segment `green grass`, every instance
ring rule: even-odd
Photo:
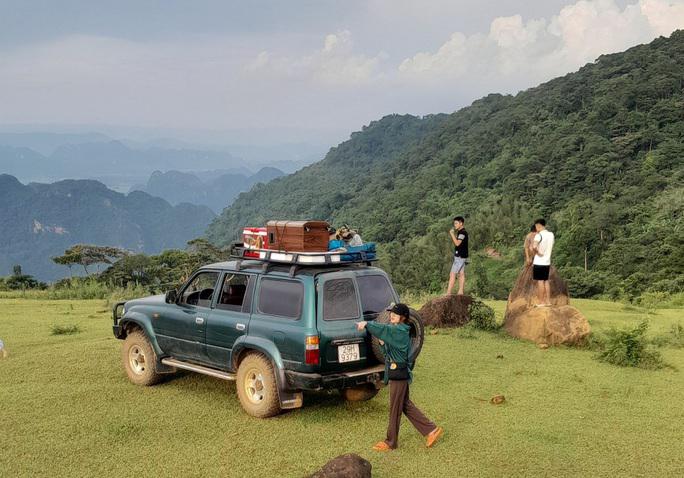
[[[432,419],[447,429],[442,441],[429,451],[407,421],[402,422],[399,449],[389,454],[375,454],[369,448],[384,436],[387,417],[387,390],[368,403],[344,404],[337,395],[306,395],[304,408],[265,421],[245,416],[237,400],[234,384],[192,374],[182,374],[150,389],[129,384],[120,364],[121,343],[112,337],[109,307],[102,301],[61,301],[0,299],[0,336],[11,355],[0,362],[0,476],[180,476],[184,477],[305,476],[334,456],[354,451],[370,460],[376,477],[462,476],[683,476],[682,447],[684,436],[684,348],[661,348],[665,361],[675,367],[654,371],[617,367],[595,361],[592,351],[560,347],[547,350],[497,334],[478,331],[444,331],[428,336],[416,370],[411,397]],[[644,315],[643,311],[608,302],[578,300],[573,303],[585,313],[596,330],[636,325]],[[649,334],[667,333],[683,314],[674,308],[647,315],[651,323]],[[77,325],[82,332],[75,335],[50,335],[54,325]],[[506,403],[497,407],[487,402],[494,394],[505,394]],[[500,318],[506,304],[491,302]]]

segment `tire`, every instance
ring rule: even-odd
[[[145,333],[140,330],[136,330],[127,335],[122,348],[122,359],[124,368],[130,381],[137,385],[146,386],[150,386],[158,383],[163,376],[156,371],[157,356],[150,342]]]
[[[410,328],[411,345],[409,355],[409,363],[412,368],[414,364],[421,351],[424,341],[424,326],[421,318],[417,311],[410,309],[410,315],[407,323]],[[372,350],[374,355],[379,362],[384,363],[385,359],[383,348],[376,337],[372,337]],[[376,322],[385,324],[389,323],[390,312],[384,311],[377,316]]]
[[[343,398],[347,401],[353,402],[362,401],[367,401],[372,399],[378,394],[379,390],[372,384],[368,384],[356,387],[343,389],[340,392]]]
[[[277,415],[281,411],[276,379],[275,380],[274,368],[270,360],[261,353],[250,353],[241,361],[237,371],[236,386],[239,399],[242,407],[248,415],[259,418],[267,418]]]

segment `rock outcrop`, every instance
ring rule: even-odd
[[[337,457],[325,464],[320,470],[313,474],[310,478],[370,478],[372,467],[370,462],[355,454],[346,454]]]
[[[532,266],[524,268],[519,276],[513,289],[509,296],[505,315],[504,328],[510,335],[519,338],[533,341],[539,344],[553,345],[564,344],[574,345],[582,343],[589,334],[591,329],[587,320],[577,309],[569,305],[569,299],[567,286],[557,273],[556,269],[552,267],[549,279],[549,284],[551,288],[551,306],[543,307],[538,307],[536,285],[532,278]]]

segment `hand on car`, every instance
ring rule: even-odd
[[[367,322],[365,321],[361,321],[356,323],[356,329],[360,331],[365,329]]]

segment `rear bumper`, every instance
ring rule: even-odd
[[[375,366],[350,372],[327,374],[304,373],[285,370],[285,374],[288,390],[307,390],[311,391],[333,389],[340,389],[360,386],[366,384],[372,384],[379,388],[382,384],[384,373],[384,365],[380,364]]]

